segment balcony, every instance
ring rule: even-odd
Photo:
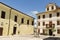
[[[46,28],[55,28],[55,24],[46,24]]]

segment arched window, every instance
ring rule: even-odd
[[[40,19],[40,16],[38,16],[38,19]]]
[[[52,6],[52,11],[54,8],[54,6]]]
[[[49,8],[47,8],[47,11],[49,11]]]

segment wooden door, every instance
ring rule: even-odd
[[[49,35],[52,35],[53,34],[51,29],[49,29]]]
[[[3,32],[3,28],[0,28],[0,36],[2,36]]]
[[[16,27],[14,27],[13,30],[13,34],[16,34]]]

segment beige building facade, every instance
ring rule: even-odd
[[[46,6],[46,10],[47,11],[36,14],[37,15],[37,19],[38,27],[40,30],[40,34],[53,35],[60,35],[60,7],[58,6],[54,3],[50,3]]]
[[[5,4],[0,2],[0,34],[1,36],[14,35],[24,35],[33,34],[34,32],[34,26],[33,28],[34,22],[34,18],[28,15],[24,14],[24,13],[17,10]]]

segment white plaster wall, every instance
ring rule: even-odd
[[[60,17],[58,17],[57,18],[56,13],[52,13],[52,17],[50,18],[49,19],[49,14],[45,14],[45,19],[42,18],[42,14],[41,16],[40,14],[41,18],[37,20],[40,22],[40,26],[37,26],[41,29],[42,29],[46,27],[47,26],[43,26],[43,22],[45,22],[45,24],[49,24],[49,21],[53,21],[51,22],[55,24],[55,28],[56,30],[55,34],[57,34],[57,28],[60,28],[60,25],[57,25],[57,20],[60,20]]]

